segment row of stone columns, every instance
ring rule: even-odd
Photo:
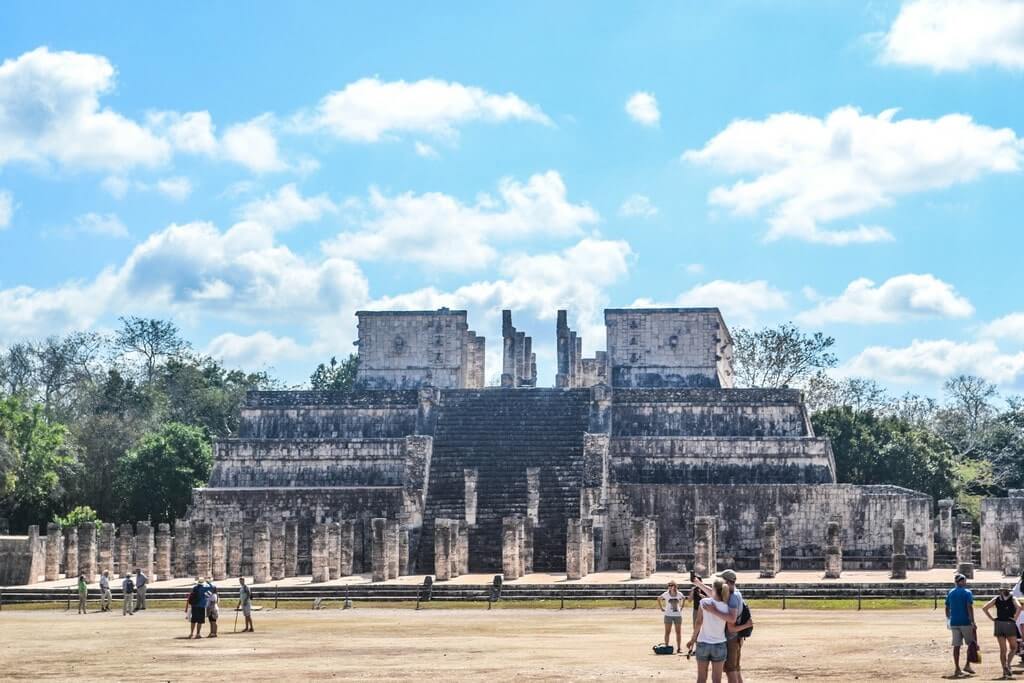
[[[47,534],[43,543],[45,555],[44,564],[44,577],[48,582],[60,578],[62,566],[64,577],[86,576],[90,581],[105,571],[113,575],[125,575],[141,568],[150,577],[168,578],[171,574],[163,553],[169,553],[170,534],[168,524],[159,525],[155,547],[152,526],[147,522],[138,522],[134,530],[130,524],[124,524],[118,529],[112,523],[98,524],[91,522],[84,522],[74,527],[62,529],[53,523],[47,524]]]

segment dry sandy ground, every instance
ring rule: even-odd
[[[577,609],[573,610],[437,610],[357,608],[349,611],[266,610],[256,613],[256,634],[231,634],[234,613],[225,611],[220,638],[186,641],[187,626],[183,614],[153,609],[128,618],[117,613],[80,615],[58,611],[0,611],[0,677],[5,680],[323,680],[595,680],[695,679],[695,664],[677,656],[654,656],[649,648],[661,637],[660,615],[654,610]],[[843,611],[757,610],[755,632],[744,651],[745,680],[935,681],[950,673],[948,639],[941,610]],[[983,626],[983,660],[978,681],[998,678],[998,659],[990,627]]]

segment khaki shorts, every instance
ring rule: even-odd
[[[741,653],[743,642],[743,638],[734,638],[727,641],[727,657],[724,669],[727,672],[735,672],[740,671],[741,665]]]
[[[673,624],[681,626],[682,622],[682,615],[677,616],[673,616],[665,615],[664,618],[664,622],[666,625]]]
[[[972,625],[963,625],[961,626],[951,626],[952,642],[952,647],[958,647],[962,646],[965,640],[969,644],[976,644],[976,627]]]

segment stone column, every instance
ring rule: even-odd
[[[434,573],[436,581],[444,581],[449,579],[451,563],[450,559],[451,547],[450,521],[446,519],[435,519],[434,532]],[[376,541],[376,524],[374,537]],[[376,552],[373,556],[376,560]]]
[[[211,555],[212,533],[212,524],[204,521],[192,523],[190,538],[192,546],[190,568],[192,568],[197,578],[209,578],[212,568]]]
[[[838,515],[833,515],[828,523],[826,531],[825,564],[825,573],[824,578],[828,578],[835,579],[840,578],[842,570],[842,550],[841,519]]]
[[[518,576],[525,576],[525,540],[526,534],[525,529],[526,517],[523,515],[516,515],[516,538],[517,546]]]
[[[630,559],[630,579],[643,579],[649,576],[649,566],[647,555],[649,549],[647,520],[643,518],[633,518],[631,522],[629,551]]]
[[[582,569],[583,565],[582,558],[582,531],[581,520],[577,519],[568,519],[567,524],[566,547],[565,553],[566,559],[566,574],[568,580],[578,580],[582,578],[583,574]]]
[[[655,518],[647,518],[647,540],[648,546],[647,551],[648,575],[655,573],[657,568],[658,536],[657,524]]]
[[[174,555],[174,566],[173,568],[174,576],[178,578],[189,577],[191,573],[190,570],[189,561],[191,550],[191,529],[190,522],[185,519],[176,519],[174,526],[173,551]]]
[[[311,529],[311,542],[310,546],[312,573],[312,582],[318,583],[330,580],[329,561],[329,530],[327,524],[314,524]]]
[[[155,541],[155,568],[156,580],[162,581],[172,577],[171,569],[172,539],[169,523],[159,523],[157,527]]]
[[[905,551],[905,521],[901,518],[895,518],[892,522],[892,533],[893,545],[891,565],[891,578],[896,579],[907,579],[907,557]]]
[[[532,574],[534,570],[534,538],[535,526],[533,520],[527,518],[524,527],[524,554],[523,558],[524,574]],[[468,561],[469,557],[468,538],[468,531],[467,529],[466,548],[466,564],[468,573]]]
[[[957,558],[958,572],[970,579],[974,578],[973,545],[973,531],[972,524],[969,520],[964,520],[959,523],[957,538]]]
[[[533,524],[539,524],[540,486],[540,468],[536,467],[526,468],[527,488],[527,512],[526,516],[531,520]]]
[[[274,522],[270,524],[270,569],[271,579],[277,581],[285,578],[285,548],[286,526],[285,522]]]
[[[460,559],[462,551],[461,542],[461,537],[459,533],[459,520],[451,519],[448,526],[448,532],[450,536],[450,546],[449,559],[450,563],[449,574],[450,578],[455,578],[460,576],[461,563]]]
[[[64,554],[65,576],[68,578],[77,578],[79,574],[78,541],[78,531],[76,527],[68,527],[63,529],[64,537]]]
[[[270,561],[271,545],[269,524],[265,522],[257,522],[254,526],[253,557],[253,580],[255,584],[267,583],[271,580],[270,569]]]
[[[699,577],[706,578],[717,572],[717,518],[713,516],[697,516],[694,522],[694,561],[693,570]]]
[[[1005,576],[1016,576],[1020,574],[1021,568],[1020,556],[1021,552],[1019,523],[1015,521],[1003,523],[999,536],[1001,553],[1000,566]]]
[[[233,579],[242,576],[243,537],[243,523],[239,521],[229,523],[227,539],[227,572]]]
[[[141,568],[148,578],[153,576],[153,559],[155,550],[152,525],[147,521],[141,521],[136,523],[135,556],[135,560],[136,568]]]
[[[938,511],[937,528],[937,533],[939,549],[947,551],[955,547],[953,513],[954,500],[950,499],[939,499],[937,506]]]
[[[505,581],[517,579],[520,575],[521,561],[519,554],[520,544],[518,534],[518,522],[515,516],[508,516],[503,518],[502,525],[502,564]]]
[[[352,576],[353,572],[354,548],[354,538],[355,524],[352,519],[340,521],[339,546],[339,576]]]
[[[340,547],[340,528],[337,522],[330,522],[328,525],[328,564],[329,576],[332,581],[339,577],[339,573],[340,559],[339,555]]]
[[[47,525],[46,544],[46,555],[44,576],[46,581],[55,581],[60,579],[61,540],[60,527],[56,524],[51,522]]]
[[[781,570],[781,551],[778,524],[776,517],[768,517],[762,526],[762,542],[760,556],[760,578],[774,578]]]
[[[371,565],[372,582],[385,581],[388,577],[388,545],[387,520],[383,518],[375,518],[371,520],[372,532]]]
[[[478,473],[478,469],[464,469],[464,515],[467,522],[471,525],[476,525],[477,503],[477,493]]]
[[[79,574],[84,575],[88,582],[96,581],[97,569],[97,544],[96,527],[94,522],[82,522],[77,526],[78,546],[78,568]]]
[[[397,519],[389,519],[384,525],[384,538],[388,545],[387,549],[388,557],[388,579],[398,579],[398,567],[399,563],[398,556],[400,542],[398,537],[398,533],[400,529]]]
[[[132,524],[124,523],[119,526],[117,545],[118,565],[117,570],[120,576],[124,577],[133,574],[134,534]]]
[[[399,576],[405,576],[410,574],[409,563],[409,530],[404,528],[399,530]]]
[[[108,571],[111,577],[114,575],[114,562],[116,529],[114,524],[110,523],[103,523],[98,530],[98,566],[97,570],[101,575],[103,571]]]
[[[46,568],[46,543],[44,539],[40,534],[38,525],[30,525],[28,528],[28,541],[29,561],[27,583],[32,584],[39,582],[41,578],[45,578]]]
[[[284,573],[285,577],[292,577],[298,575],[298,526],[297,522],[285,522]]]
[[[223,581],[227,576],[227,550],[226,531],[224,525],[220,523],[215,523],[211,525],[211,543],[210,547],[211,567],[211,574],[214,581]]]
[[[581,519],[581,575],[586,576],[594,571],[594,523],[592,518]]]

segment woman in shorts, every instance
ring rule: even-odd
[[[1000,659],[1003,670],[1003,679],[1012,678],[1011,664],[1016,651],[1017,641],[1017,619],[1021,612],[1021,607],[1017,600],[1010,594],[1010,588],[1003,586],[997,595],[984,605],[982,609],[986,615],[994,622],[994,634],[998,642],[1000,651]],[[993,616],[991,611],[994,606],[997,615]]]
[[[216,586],[211,585],[209,593],[207,597],[207,602],[206,615],[210,625],[208,638],[213,638],[217,637],[219,612],[219,599]]]
[[[727,657],[727,646],[726,629],[728,621],[735,622],[735,617],[731,617],[728,605],[729,587],[721,578],[714,581],[714,597],[703,598],[699,603],[701,608],[697,613],[692,636],[687,646],[692,649],[696,643],[697,675],[697,683],[706,683],[709,665],[712,671],[711,678],[713,683],[721,683],[724,664]]]
[[[686,600],[685,594],[679,591],[676,582],[673,580],[668,582],[667,590],[659,596],[657,600],[664,616],[664,643],[668,646],[673,626],[676,634],[676,649],[678,654],[682,654],[681,637],[682,616]]]

